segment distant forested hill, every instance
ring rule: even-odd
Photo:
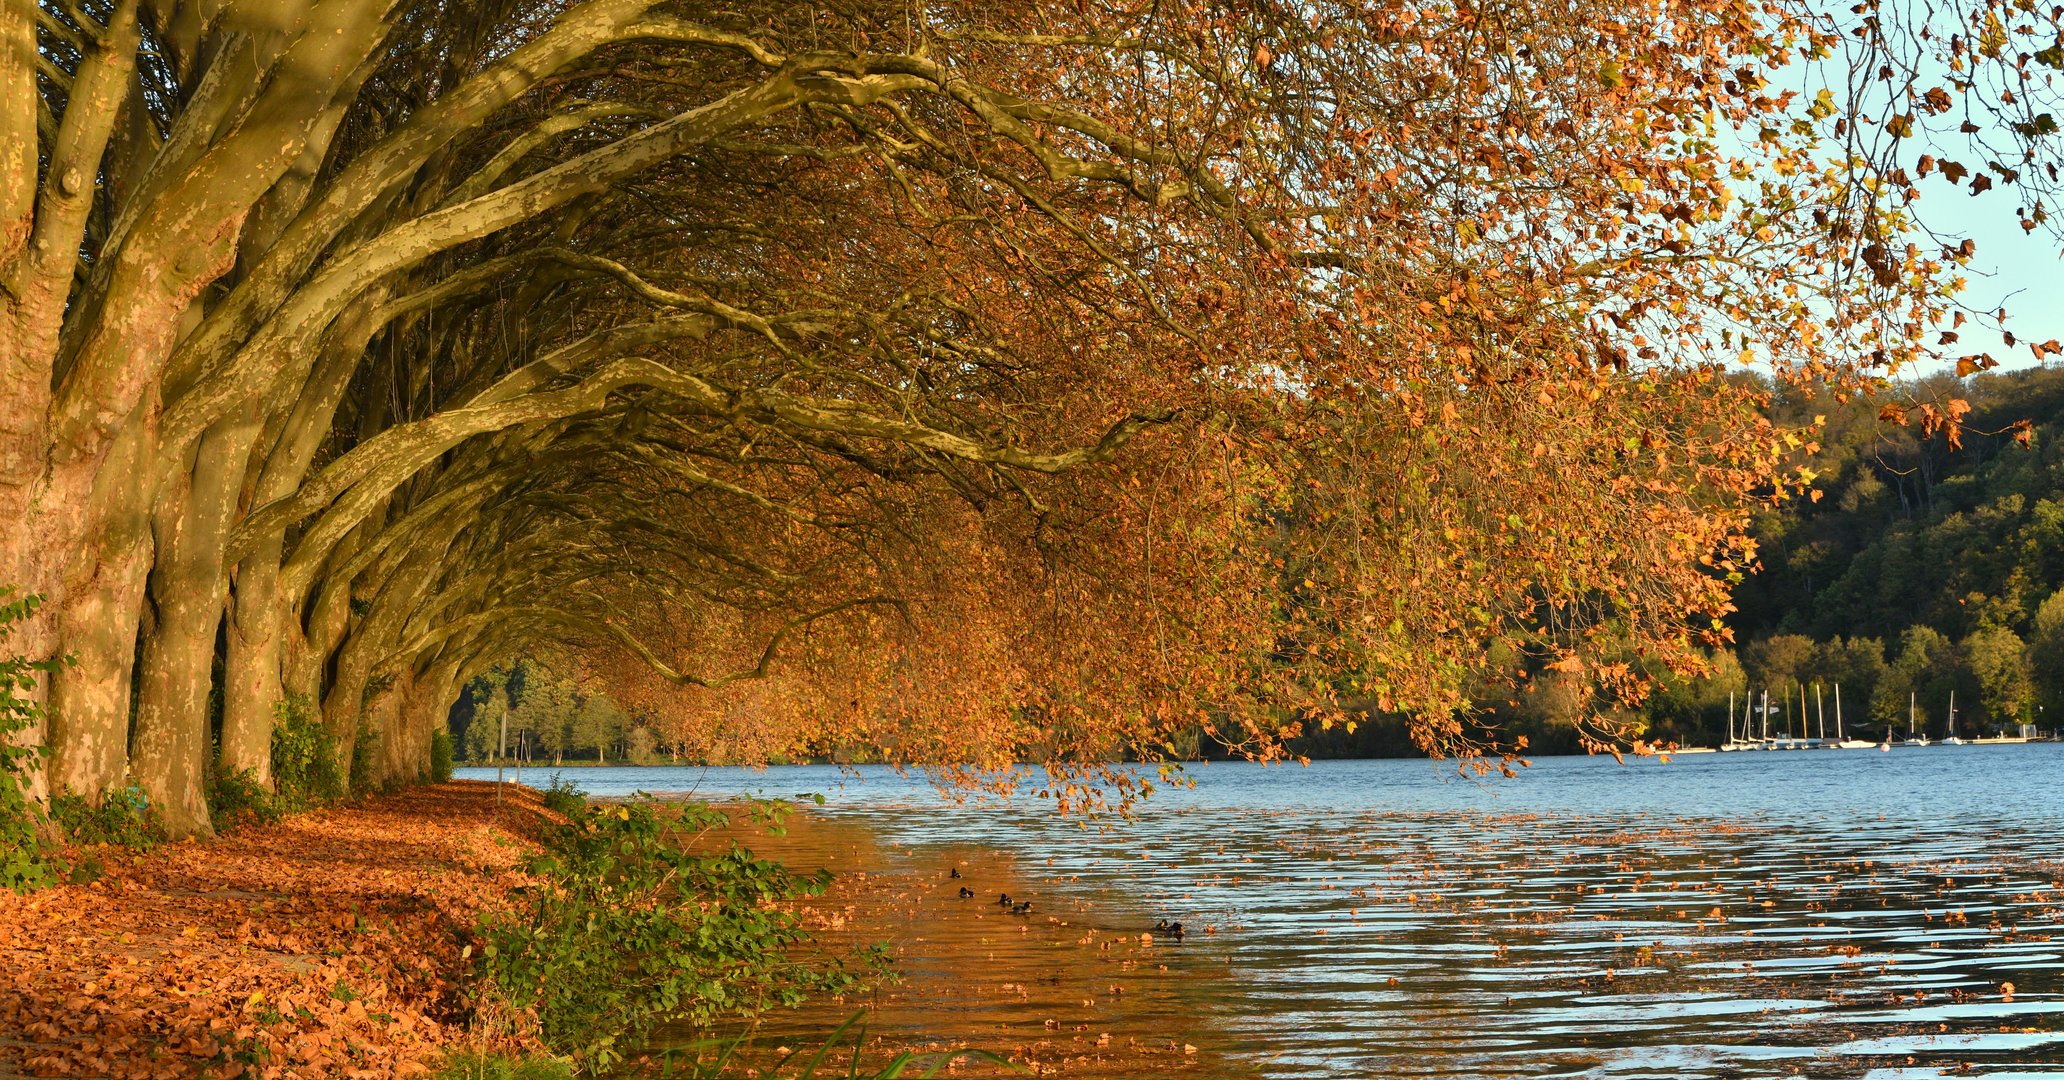
[[[1744,640],[1776,633],[1895,638],[1911,626],[1928,626],[1956,639],[1990,625],[2028,632],[2042,602],[2064,584],[2064,370],[2039,370],[1973,377],[1960,389],[1948,378],[1919,387],[1922,399],[1964,398],[1972,405],[1961,449],[1878,422],[1874,401],[1834,408],[1817,466],[1824,495],[1818,502],[1796,501],[1758,521],[1765,568],[1737,590],[1736,633]],[[1780,402],[1781,417],[1795,421],[1808,412],[1829,413],[1830,402]],[[2035,424],[2029,448],[2019,447],[2003,430],[2024,417]]]
[[[1794,500],[1762,515],[1757,524],[1764,569],[1739,587],[1734,627],[1746,688],[1842,682],[1852,707],[1866,704],[1879,722],[1902,722],[1911,701],[1940,736],[1952,690],[1957,694],[1959,725],[1966,735],[2049,721],[2046,710],[2055,704],[2064,720],[2064,420],[2064,370],[2035,369],[1959,380],[1943,377],[1914,387],[1912,397],[1925,401],[1966,400],[1972,408],[1959,446],[1878,421],[1876,402],[1779,401],[1778,418],[1795,422],[1823,413],[1829,418],[1818,461],[1820,500]],[[2021,419],[2033,424],[2024,446],[2010,428]]]

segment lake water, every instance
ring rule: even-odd
[[[2064,744],[1688,755],[1672,761],[1542,758],[1518,779],[1474,784],[1424,760],[1321,762],[1308,766],[1192,765],[1196,789],[1157,792],[1130,821],[1089,825],[1043,813],[1038,801],[954,803],[917,778],[881,769],[566,769],[589,794],[825,795],[830,840],[788,856],[834,864],[867,846],[869,872],[903,874],[898,903],[869,920],[849,904],[859,934],[897,935],[905,987],[884,999],[881,1028],[908,1042],[1034,1040],[1052,1061],[1088,1060],[1115,1035],[1145,1055],[1111,1071],[1290,1077],[1864,1077],[1880,1080],[1956,1075],[2064,1079]],[[1039,917],[1014,919],[992,905],[996,890],[1037,898]],[[1138,940],[1156,918],[1180,919],[1190,932],[1182,943]],[[961,901],[963,881],[984,895]]]

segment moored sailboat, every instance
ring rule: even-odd
[[[1965,741],[1957,735],[1955,721],[1955,694],[1953,689],[1950,694],[1948,711],[1946,719],[1946,737],[1941,741],[1943,746],[1956,746],[1965,745]]]
[[[1932,744],[1925,734],[1919,731],[1916,726],[1916,702],[1914,693],[1910,691],[1909,714],[1909,732],[1901,745],[1926,747]]]
[[[1881,750],[1890,750],[1890,729],[1888,724],[1886,740],[1882,744],[1874,744],[1868,740],[1848,738],[1844,732],[1841,704],[1840,685],[1835,683],[1836,747],[1848,749],[1865,749],[1875,745]]]

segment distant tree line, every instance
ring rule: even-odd
[[[503,759],[555,764],[571,759],[606,763],[649,763],[663,756],[660,740],[648,716],[633,716],[606,693],[585,687],[535,661],[521,660],[477,676],[466,686],[452,712],[450,722],[460,759],[475,762]]]

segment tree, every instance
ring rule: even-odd
[[[1792,693],[1797,686],[1814,680],[1818,676],[1816,644],[1809,637],[1793,634],[1780,634],[1753,640],[1743,651],[1742,664],[1749,685],[1764,690],[1776,690],[1780,695]]]
[[[465,686],[450,716],[466,759],[476,761],[503,756],[504,725],[510,705],[508,690],[510,671],[498,667],[475,676]]]
[[[1977,686],[1978,694],[1975,704],[1982,710],[1986,723],[1995,728],[2021,723],[2031,715],[2034,692],[2024,643],[2012,630],[1996,625],[1982,628],[1963,639],[1961,650]]]
[[[1835,638],[1822,644],[1815,665],[1816,676],[1821,681],[1834,684],[1839,694],[1845,733],[1861,725],[1871,714],[1869,708],[1888,669],[1882,640],[1875,638]]]
[[[594,751],[598,762],[606,763],[613,749],[627,735],[628,719],[620,707],[605,694],[583,691],[578,697],[569,725],[569,745],[573,749]]]
[[[1715,651],[1710,664],[1710,674],[1696,678],[1667,678],[1648,705],[1648,715],[1655,723],[1658,738],[1691,745],[1724,739],[1730,723],[1728,709],[1738,717],[1749,700],[1749,681],[1744,669],[1731,650]]]
[[[1746,351],[1792,383],[1852,386],[1866,364],[1915,360],[1949,268],[1922,252],[1852,275],[1853,237],[1810,221],[1839,198],[1773,73],[1840,40],[1810,19],[1681,1],[1635,26],[1614,10],[1491,4],[1419,12],[1330,5],[674,5],[652,0],[93,1],[7,0],[0,23],[0,577],[50,598],[19,636],[31,657],[76,656],[50,688],[49,781],[95,800],[132,772],[175,834],[204,832],[210,678],[223,639],[221,766],[264,774],[272,705],[287,694],[317,699],[340,756],[374,731],[379,781],[414,775],[448,703],[472,676],[521,654],[573,655],[719,696],[769,675],[816,741],[867,742],[911,759],[991,766],[1031,747],[1084,770],[1212,718],[1214,738],[1266,755],[1290,725],[1359,694],[1411,715],[1421,747],[1466,751],[1464,686],[1485,642],[1505,636],[1628,699],[1643,691],[1645,666],[1586,652],[1603,626],[1647,665],[1695,667],[1749,553],[1747,505],[1798,490],[1811,433],[1775,432],[1756,410],[1765,392],[1722,375]]]
[[[1900,638],[1900,648],[1873,698],[1872,716],[1896,724],[1905,720],[1917,705],[1918,713],[1913,720],[1915,727],[1923,733],[1931,729],[1930,713],[1947,708],[1950,694],[1959,687],[1963,665],[1950,641],[1933,627],[1917,626],[1908,629]]]
[[[2028,644],[2028,658],[2032,681],[2042,705],[2059,704],[2060,716],[2064,716],[2064,589],[2060,589],[2041,601],[2034,618],[2034,625]]]

